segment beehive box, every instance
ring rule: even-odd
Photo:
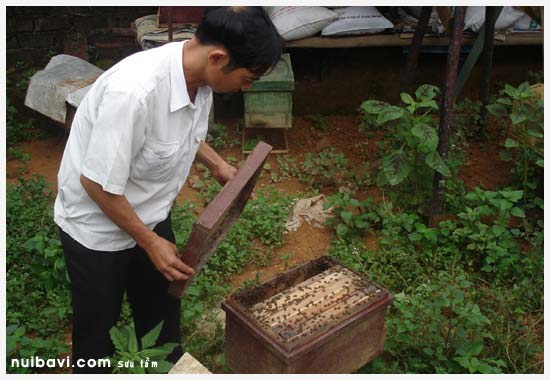
[[[372,283],[366,277],[347,268],[338,261],[325,256],[279,274],[273,279],[249,289],[231,295],[221,306],[226,311],[225,352],[226,365],[235,373],[350,373],[360,368],[382,352],[385,339],[384,319],[391,297],[384,288]]]
[[[292,128],[292,92],[294,88],[294,77],[291,64],[290,55],[287,53],[281,56],[281,59],[274,69],[269,74],[264,76],[257,81],[248,89],[244,90],[245,128]]]

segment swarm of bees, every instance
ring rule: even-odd
[[[276,339],[284,343],[295,342],[299,339],[309,337],[337,325],[353,314],[355,314],[383,296],[382,291],[365,278],[340,265],[334,265],[328,269],[249,307],[248,311],[263,329]]]

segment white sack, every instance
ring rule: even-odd
[[[504,6],[495,24],[495,30],[503,30],[512,27],[525,13],[524,11],[518,8],[510,6]],[[485,11],[486,7],[478,6],[467,7],[465,17],[465,21],[464,30],[469,29],[475,32],[479,31],[484,24],[485,20]]]
[[[421,14],[422,8],[421,6],[404,6],[402,7],[398,7],[398,13],[403,19],[403,14],[407,15],[413,19],[413,26],[412,31],[414,31],[418,24],[418,20]],[[434,6],[431,12],[429,20],[428,25],[434,33],[440,34],[444,33],[445,29],[444,25],[440,19],[437,11]]]
[[[27,91],[25,101],[25,105],[34,110],[52,119],[61,123],[65,123],[66,108],[65,101],[69,94],[93,83],[104,71],[86,61],[70,55],[61,54],[53,57],[44,69],[34,74],[31,79]]]
[[[333,21],[337,19],[338,15],[334,12],[324,7],[314,6],[286,6],[282,7],[265,7],[265,9],[279,33],[286,41],[305,38],[318,34],[322,29]]]
[[[327,26],[322,31],[322,36],[336,36],[379,33],[389,28],[393,28],[393,24],[382,15],[375,7],[367,6],[361,6],[357,7],[347,7],[334,10],[338,13],[338,19]]]
[[[513,26],[514,30],[525,31],[536,31],[541,30],[541,26],[527,14],[525,14],[520,18],[519,18]]]
[[[297,201],[289,218],[286,222],[285,227],[287,231],[296,231],[302,224],[304,220],[314,227],[322,228],[327,218],[332,216],[332,207],[326,210],[323,209],[325,200],[324,193],[313,197],[301,199]]]

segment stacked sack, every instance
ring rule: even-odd
[[[379,12],[376,7],[368,6],[335,7],[307,6],[282,6],[280,7],[264,7],[283,39],[287,41],[311,37],[320,34],[324,37],[334,37],[360,35],[378,33],[395,29],[411,33],[417,26],[422,7],[389,7],[396,16],[390,21]],[[540,26],[519,7],[505,6],[498,18],[495,26],[495,30],[540,30]],[[485,22],[485,6],[467,7],[464,30],[478,32]],[[433,33],[444,33],[444,27],[435,8],[433,8],[428,24]]]
[[[321,33],[322,36],[339,36],[378,33],[393,27],[393,24],[377,11],[375,7],[342,7],[333,9],[317,6],[287,6],[285,7],[265,7],[266,10],[279,33],[286,41],[310,37]]]

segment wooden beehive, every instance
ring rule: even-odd
[[[250,88],[243,90],[244,98],[245,128],[292,128],[292,92],[294,89],[294,77],[291,62],[290,55],[286,53],[281,56],[280,61],[271,72],[252,84]]]
[[[226,364],[236,373],[350,373],[363,366],[383,351],[385,336],[384,319],[391,297],[384,288],[374,284],[365,277],[349,269],[331,257],[322,257],[280,274],[272,280],[232,295],[222,305],[226,313],[225,348]]]

